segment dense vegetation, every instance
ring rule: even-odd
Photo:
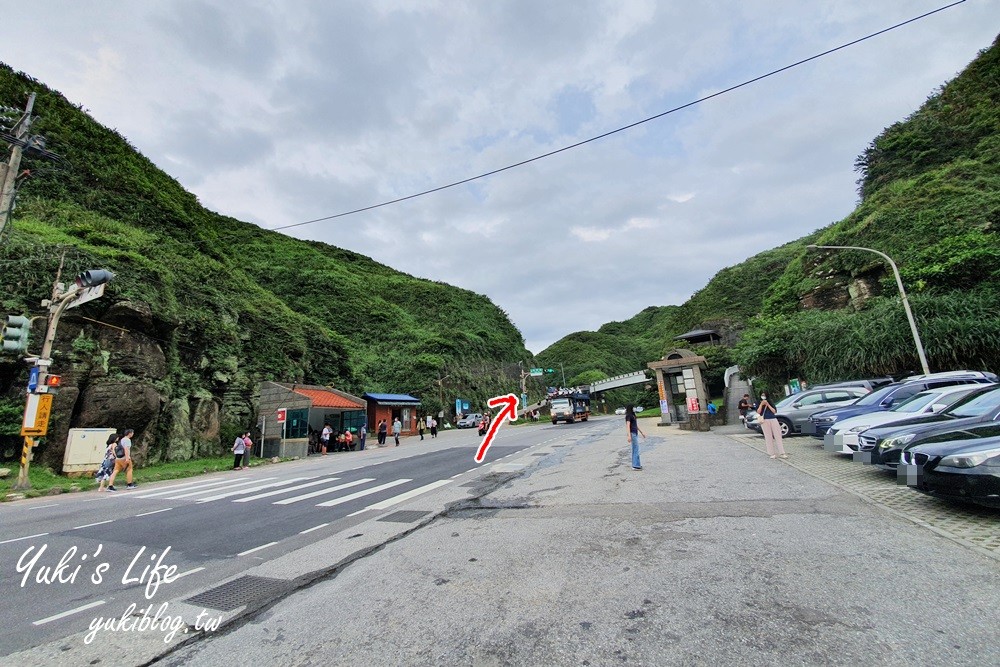
[[[262,379],[332,385],[356,394],[366,391],[410,392],[422,397],[425,409],[436,410],[458,395],[478,402],[516,386],[516,363],[530,358],[522,337],[503,312],[482,295],[400,273],[364,256],[320,243],[301,241],[205,210],[192,195],[130,146],[124,138],[94,121],[85,112],[35,80],[0,64],[0,105],[22,108],[29,92],[36,92],[34,133],[46,136],[48,149],[65,159],[58,163],[26,158],[22,165],[33,173],[20,189],[12,229],[0,245],[0,308],[5,313],[41,314],[40,300],[49,296],[61,259],[65,257],[64,279],[85,268],[105,267],[118,274],[104,297],[66,315],[67,329],[81,328],[71,345],[60,338],[57,352],[79,372],[71,377],[78,382],[143,380],[141,370],[117,366],[116,352],[98,344],[100,321],[116,303],[127,302],[152,313],[144,326],[115,325],[159,343],[166,358],[167,373],[152,380],[165,405],[196,396],[218,400],[229,430],[250,424],[254,387]],[[7,434],[18,429],[26,367],[8,356],[0,361],[0,415]],[[169,418],[158,421],[159,451],[165,453],[174,430]],[[73,408],[56,419],[71,419]]]
[[[806,244],[863,246],[881,250],[895,259],[907,287],[932,371],[960,368],[1000,370],[1000,80],[1000,44],[994,42],[960,75],[936,91],[918,111],[880,133],[858,158],[860,203],[846,219],[780,248],[760,254],[723,271],[681,307],[648,308],[626,322],[606,324],[595,333],[582,332],[569,335],[538,355],[547,365],[561,360],[580,374],[592,368],[611,373],[635,370],[677,344],[673,337],[701,325],[736,333],[739,339],[732,356],[746,373],[764,384],[781,385],[794,376],[816,381],[919,371],[919,362],[891,272],[877,255],[856,251],[808,251]]]

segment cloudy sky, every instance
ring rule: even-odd
[[[25,11],[5,11],[0,60],[43,81],[117,131],[213,210],[272,229],[329,216],[443,185],[529,158],[645,118],[947,4],[947,0],[801,2],[797,0],[610,0],[386,0],[328,2],[297,0],[163,0],[153,2],[34,0]],[[510,314],[534,353],[571,332],[630,317],[646,306],[682,303],[720,269],[842,218],[856,203],[854,159],[883,127],[903,118],[993,41],[1000,26],[995,0],[972,0],[939,14],[724,96],[567,152],[469,184],[383,208],[286,230],[296,237],[320,240],[374,257],[396,269],[484,293]]]

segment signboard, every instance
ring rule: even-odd
[[[33,393],[38,386],[38,383],[40,368],[39,366],[33,366],[29,373],[29,380],[27,385],[27,389],[29,393]]]
[[[696,413],[700,411],[699,401],[697,397],[689,397],[687,400],[687,409],[689,413]]]
[[[29,394],[25,410],[21,433],[22,436],[42,436],[46,435],[50,416],[53,394]]]
[[[544,372],[542,368],[531,368],[530,371],[530,376],[534,377],[538,377],[543,376]]]
[[[789,386],[791,394],[796,394],[801,392],[802,390],[799,379],[798,378],[794,378],[789,380]]]
[[[68,309],[73,308],[100,297],[104,294],[105,283],[99,285],[82,289],[79,293],[66,307]]]
[[[279,408],[276,413],[276,421],[279,423],[284,423],[286,420],[287,412],[287,408]]]

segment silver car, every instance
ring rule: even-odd
[[[782,437],[800,433],[811,415],[822,410],[850,404],[869,393],[865,387],[829,387],[831,388],[809,390],[788,396],[774,404],[781,427]],[[761,418],[754,412],[748,412],[745,427],[760,432],[759,422]]]

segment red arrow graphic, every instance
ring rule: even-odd
[[[517,417],[518,397],[513,394],[491,398],[486,402],[489,406],[494,408],[504,406],[491,422],[487,432],[480,446],[474,459],[477,463],[481,463],[485,457],[486,453],[499,429],[506,418],[514,422]]]

